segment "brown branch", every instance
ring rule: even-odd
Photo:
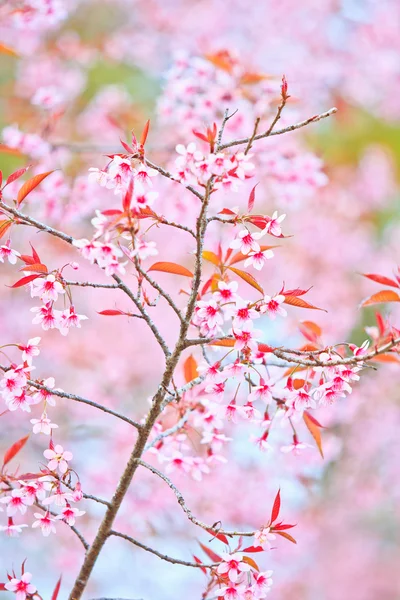
[[[269,129],[267,132],[259,134],[254,137],[254,141],[256,141],[268,137],[279,135],[299,129],[304,127],[312,123],[314,123],[331,116],[332,115],[337,112],[337,108],[334,107],[327,111],[318,115],[316,115],[305,120],[288,126],[282,129],[273,131]],[[229,142],[221,146],[219,150],[222,150],[239,145],[248,144],[251,138],[247,137]]]
[[[109,536],[119,537],[148,552],[153,554],[165,561],[175,564],[196,568],[207,568],[211,569],[221,563],[204,564],[202,562],[201,564],[190,562],[174,558],[167,555],[163,554],[156,550],[150,547],[127,535],[117,531],[111,530],[108,535]]]

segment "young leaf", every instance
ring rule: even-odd
[[[222,558],[212,550],[200,542],[199,543],[200,546],[210,559],[214,562],[221,562],[222,560]]]
[[[3,467],[7,465],[18,453],[24,446],[29,438],[29,434],[16,442],[5,452],[3,460]]]
[[[260,552],[264,551],[262,547],[261,546],[259,547],[250,546],[250,547],[245,548],[241,551],[243,552],[252,553]]]
[[[280,489],[279,489],[275,498],[271,513],[270,522],[272,524],[278,518],[280,510],[281,503],[280,494]]]
[[[193,273],[186,268],[178,264],[170,262],[157,262],[152,265],[147,271],[158,271],[190,277],[193,278]]]
[[[0,43],[0,53],[15,57],[19,57],[18,56],[17,52],[8,46],[2,43]]]
[[[150,124],[150,120],[147,120],[144,127],[141,138],[140,143],[141,146],[144,146],[146,142],[149,130]]]
[[[227,538],[224,534],[218,533],[211,529],[206,529],[207,533],[208,532],[215,538],[227,545],[229,545],[228,539]]]
[[[35,275],[30,275],[22,278],[15,283],[11,286],[7,286],[13,288],[17,288],[25,285],[29,283],[39,277],[41,276],[37,274],[33,274]]]
[[[217,266],[219,266],[220,262],[219,258],[218,257],[214,252],[205,250],[202,253],[202,257],[206,260],[212,263]]]
[[[98,313],[98,314],[106,316],[125,316],[128,314],[118,309],[107,309],[99,312]]]
[[[215,346],[230,347],[234,347],[236,340],[234,339],[225,339],[221,340],[216,340],[212,342],[209,343],[209,345]]]
[[[283,537],[289,541],[290,541],[295,544],[297,544],[296,540],[289,534],[287,532],[281,531],[276,531],[276,535],[277,534]]]
[[[387,277],[379,275],[380,274],[361,274],[365,277],[373,281],[384,285],[388,285],[394,287],[399,288],[400,286],[396,281]]]
[[[286,296],[285,297],[284,303],[297,307],[310,309],[321,310],[325,312],[327,312],[326,310],[315,306],[305,301],[297,296],[290,295]]]
[[[194,379],[198,376],[197,367],[197,363],[195,359],[192,354],[187,357],[187,358],[184,363],[184,375],[186,383],[188,383]]]
[[[255,201],[255,190],[258,184],[256,184],[251,191],[249,196],[248,203],[248,211],[249,213],[253,210]]]
[[[19,169],[10,175],[7,179],[4,187],[5,187],[16,180],[20,177],[25,174],[30,167],[30,165],[27,165],[29,166]]]
[[[21,271],[27,272],[31,272],[43,274],[47,274],[48,272],[47,267],[44,265],[40,263],[36,263],[36,264],[26,266],[26,265],[19,269]]]
[[[205,567],[201,566],[199,566],[203,564],[202,562],[197,556],[193,555],[193,558],[197,564],[198,564],[200,569],[203,573],[207,574],[207,571]]]
[[[319,423],[318,426],[315,419],[311,417],[307,412],[304,412],[303,419],[307,427],[315,441],[319,451],[322,458],[324,458],[320,428]]]
[[[254,277],[248,273],[239,269],[237,269],[233,267],[228,267],[229,269],[254,288],[258,290],[260,293],[264,295],[264,292],[262,288]]]
[[[30,193],[47,177],[55,171],[53,170],[40,174],[38,174],[33,177],[25,182],[19,191],[17,197],[17,205],[19,206],[26,197]]]
[[[56,585],[52,595],[51,598],[51,600],[57,600],[61,585],[62,577],[61,575]]]
[[[264,343],[258,343],[258,351],[266,353],[271,352],[275,349],[274,348]]]
[[[1,221],[0,222],[0,239],[4,236],[11,226],[13,222],[10,220],[3,220]]]
[[[259,571],[259,568],[256,562],[250,557],[244,556],[242,560],[246,563],[250,565],[251,567],[257,571]]]
[[[400,302],[400,296],[395,292],[391,290],[383,290],[375,294],[374,294],[362,302],[361,306],[363,307],[379,303],[394,302]]]

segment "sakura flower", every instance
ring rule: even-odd
[[[70,307],[61,313],[58,326],[60,333],[65,336],[68,334],[70,328],[75,327],[80,328],[81,326],[80,322],[89,318],[84,315],[80,315],[76,313],[73,304]]]
[[[261,435],[263,436],[258,437],[251,435],[250,437],[250,441],[251,441],[262,451],[271,451],[272,447],[268,441],[268,431]]]
[[[92,224],[97,230],[94,236],[95,239],[103,235],[105,232],[108,225],[108,220],[107,216],[102,213],[101,211],[97,210],[94,212],[96,213],[96,217],[92,218],[91,222]]]
[[[21,575],[21,579],[13,578],[9,582],[4,585],[4,588],[9,591],[14,592],[16,595],[15,600],[26,600],[28,594],[30,596],[35,593],[37,588],[32,584],[30,583],[32,576],[30,572],[26,572]]]
[[[26,345],[19,345],[19,349],[22,350],[22,357],[23,361],[29,363],[27,364],[32,364],[33,357],[37,356],[41,353],[38,346],[41,339],[40,337],[34,337],[36,338],[29,339]]]
[[[253,571],[252,573],[254,581],[253,587],[255,594],[257,598],[263,598],[270,590],[273,583],[272,577],[273,571],[269,570],[264,572],[259,572]]]
[[[53,471],[58,469],[61,474],[65,474],[68,469],[68,461],[72,460],[73,456],[71,452],[65,451],[61,445],[55,445],[54,449],[50,448],[46,449],[43,453],[44,457],[50,461],[47,466],[49,470]]]
[[[112,189],[114,187],[114,183],[113,179],[106,170],[101,170],[97,168],[91,167],[89,169],[89,173],[88,177],[89,181],[93,181],[104,187],[108,189]]]
[[[275,319],[277,315],[285,317],[287,316],[287,312],[281,305],[285,300],[285,295],[279,294],[273,297],[267,296],[269,295],[264,296],[263,302],[260,306],[260,312],[264,314],[266,311],[271,319]]]
[[[83,493],[82,491],[80,482],[78,481],[75,486],[75,488],[72,495],[72,500],[75,502],[79,502],[83,497]]]
[[[301,451],[307,448],[313,447],[309,444],[301,442],[298,441],[296,435],[294,435],[292,444],[280,447],[281,452],[286,453],[292,453],[297,456],[301,453]]]
[[[143,186],[147,186],[152,187],[153,184],[151,179],[156,176],[158,176],[158,172],[155,169],[148,167],[141,162],[140,168],[136,171],[135,176],[135,181],[136,181]],[[155,199],[154,195],[152,198]],[[158,192],[157,195],[158,197]]]
[[[19,525],[14,524],[12,517],[8,517],[8,524],[5,526],[0,526],[0,531],[4,532],[8,537],[17,537],[22,533],[22,529],[29,526],[26,524],[17,524]]]
[[[83,238],[78,240],[73,240],[72,244],[79,249],[83,257],[88,260],[93,264],[97,257],[97,246],[98,248],[97,242],[87,240]]]
[[[57,321],[58,315],[58,311],[54,311],[51,303],[50,302],[40,307],[35,307],[31,308],[31,312],[37,313],[32,322],[34,324],[41,324],[43,329],[46,330],[56,328],[58,323]]]
[[[42,533],[45,537],[49,536],[52,532],[56,534],[56,529],[54,523],[55,519],[51,518],[49,513],[47,512],[43,515],[39,513],[34,513],[34,515],[37,520],[32,524],[32,528],[40,527]]]
[[[10,245],[11,243],[9,239],[5,246],[4,245],[0,246],[0,262],[2,262],[3,263],[5,258],[7,258],[9,263],[12,264],[16,264],[17,260],[17,258],[21,256],[20,253],[15,250],[11,249]]]
[[[255,251],[249,252],[248,257],[244,263],[244,267],[253,266],[257,270],[261,270],[267,260],[273,258],[274,254],[272,250],[268,249],[263,251],[260,249],[259,251]]]
[[[197,370],[200,375],[205,375],[205,382],[220,382],[224,378],[220,370],[221,366],[219,362],[213,363],[215,364],[209,365],[205,360],[197,366]]]
[[[190,472],[192,465],[192,461],[191,457],[184,456],[182,453],[177,451],[173,455],[172,457],[167,459],[168,463],[166,467],[166,472],[169,473],[176,470],[182,471],[187,473]]]
[[[51,422],[51,421],[44,412],[39,419],[31,419],[30,421],[33,426],[33,434],[42,433],[46,435],[51,435],[53,429],[58,428],[57,424]]]
[[[218,290],[213,294],[213,298],[218,302],[222,303],[235,301],[237,297],[236,293],[238,288],[238,283],[235,281],[229,282],[219,281],[218,284]]]
[[[46,506],[53,504],[59,507],[63,507],[67,505],[71,501],[73,500],[73,495],[69,492],[63,492],[59,485],[55,490],[53,494],[51,494],[43,500],[42,504]]]
[[[182,161],[185,163],[194,161],[194,157],[196,152],[196,144],[193,142],[189,143],[187,147],[186,147],[182,144],[178,144],[175,148],[176,152],[180,155],[176,160],[177,161]]]
[[[243,351],[244,350],[249,350],[253,352],[257,350],[258,346],[257,341],[260,337],[262,333],[260,330],[253,329],[253,323],[254,322],[250,321],[239,330],[233,330],[233,334],[236,340],[235,345],[235,349]]]
[[[259,318],[259,313],[246,301],[239,299],[236,303],[235,307],[229,310],[229,314],[233,320],[235,326],[240,328],[246,325],[250,321]]]
[[[278,213],[279,212],[275,211],[272,216],[272,217],[268,223],[263,231],[264,233],[268,233],[276,237],[280,237],[282,233],[281,226],[280,224],[282,223],[286,216],[286,214],[283,214],[278,217]]]
[[[65,290],[60,282],[56,281],[56,278],[52,273],[45,278],[38,278],[31,282],[31,297],[40,297],[43,302],[46,303],[53,302],[57,300],[59,294],[64,294]]]
[[[249,401],[254,402],[252,401],[260,400],[264,402],[265,404],[269,404],[272,400],[272,393],[273,383],[267,383],[264,379],[260,379],[260,385],[253,387],[251,392],[248,397]]]
[[[243,554],[237,552],[232,554],[221,553],[221,557],[223,561],[217,568],[217,572],[222,575],[227,574],[229,579],[232,583],[236,583],[238,578],[241,573],[250,571],[250,567],[247,563],[243,562]]]
[[[247,155],[243,152],[239,152],[231,157],[231,161],[232,165],[235,170],[235,175],[241,180],[243,180],[250,175],[250,174],[254,169],[254,165],[248,161],[251,159],[252,155],[247,154]]]
[[[25,412],[31,412],[30,406],[34,403],[32,398],[27,394],[25,389],[22,389],[20,392],[6,398],[6,403],[8,408],[11,412],[20,409]]]
[[[50,389],[38,389],[35,393],[32,398],[33,400],[32,404],[37,404],[42,402],[46,402],[48,404],[52,406],[57,405],[50,390],[54,388],[55,384],[55,380],[52,376],[40,382],[44,387]]]
[[[159,194],[158,192],[145,190],[142,186],[136,186],[131,205],[134,208],[140,209],[152,206],[155,200],[158,198]]]
[[[223,323],[223,319],[220,311],[220,307],[214,299],[206,301],[198,301],[196,305],[197,307],[196,317],[202,321],[205,321],[207,325],[211,330],[215,328]]]
[[[217,590],[218,598],[222,597],[226,600],[241,600],[243,597],[243,593],[246,587],[242,584],[237,584],[230,582],[227,586],[223,586]]]
[[[135,238],[135,248],[131,251],[130,255],[132,258],[136,256],[141,260],[144,260],[149,257],[157,255],[158,251],[156,247],[156,242],[152,241],[148,242],[141,238]]]
[[[261,547],[265,550],[271,549],[271,541],[276,540],[276,535],[273,534],[270,527],[265,527],[260,530],[256,532],[254,536],[255,540],[253,545],[256,547]]]
[[[0,503],[7,504],[7,515],[14,516],[17,512],[19,510],[21,514],[26,514],[27,506],[31,504],[30,499],[24,495],[23,489],[13,489],[10,495],[0,498]]]
[[[258,252],[260,251],[260,247],[257,241],[259,239],[264,235],[264,232],[251,232],[246,228],[240,231],[236,239],[232,241],[229,247],[233,249],[239,249],[243,255],[247,255],[251,251]]]
[[[76,518],[77,517],[84,515],[87,511],[82,511],[76,508],[71,508],[70,504],[67,504],[60,514],[55,517],[56,520],[61,520],[65,521],[68,525],[72,526],[75,524]]]
[[[43,86],[38,88],[32,98],[31,103],[44,109],[51,110],[63,103],[64,98],[57,86]]]

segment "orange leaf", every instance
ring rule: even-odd
[[[11,154],[17,156],[23,156],[23,153],[19,150],[15,148],[10,147],[4,144],[0,143],[0,153],[4,153]]]
[[[257,564],[251,557],[245,556],[244,556],[242,560],[256,570],[259,571],[259,568]]]
[[[29,434],[16,442],[6,451],[3,460],[3,467],[11,461],[24,446],[29,438]]]
[[[16,57],[18,57],[18,55],[16,51],[6,45],[2,43],[0,43],[0,53]]]
[[[297,544],[296,540],[289,534],[287,532],[281,531],[275,531],[273,532],[285,538],[295,544]]]
[[[400,361],[394,354],[382,354],[374,357],[372,360],[380,362],[389,363],[399,363]]]
[[[3,237],[8,230],[11,226],[13,222],[10,220],[3,220],[1,221],[0,222],[0,240],[2,236]]]
[[[296,307],[303,308],[321,310],[325,312],[327,312],[326,310],[315,306],[305,301],[301,298],[294,296],[288,295],[290,296],[285,296],[284,304],[285,303]]]
[[[198,373],[197,372],[197,363],[195,359],[192,354],[187,357],[187,358],[184,363],[184,375],[186,383],[188,383],[197,377]]]
[[[228,268],[242,279],[245,281],[254,288],[257,289],[260,293],[264,295],[264,292],[262,288],[253,276],[246,272],[229,266]]]
[[[322,458],[324,457],[322,446],[322,440],[321,436],[320,427],[316,424],[315,419],[311,418],[309,414],[305,412],[303,415],[303,419],[307,427],[315,441]]]
[[[362,302],[361,306],[363,307],[371,305],[378,303],[395,302],[400,302],[400,296],[395,292],[391,290],[383,290],[375,294],[374,294]]]
[[[299,325],[299,329],[305,338],[311,342],[316,342],[318,338],[322,335],[322,329],[315,323],[311,321],[302,321]]]
[[[202,257],[206,260],[212,263],[217,266],[219,266],[220,262],[219,258],[218,257],[214,252],[205,250],[202,253]]]
[[[235,345],[236,341],[237,340],[231,339],[224,339],[222,340],[216,340],[212,342],[209,343],[209,345],[227,347],[232,347]]]
[[[54,170],[36,175],[30,179],[26,181],[20,189],[17,196],[17,205],[19,206],[29,193],[35,189],[44,179],[54,172]]]
[[[298,378],[293,380],[293,386],[295,390],[297,390],[303,387],[306,380]]]
[[[170,262],[157,262],[152,265],[147,271],[159,271],[168,273],[181,275],[189,277],[193,277],[193,273],[186,268],[178,264]]]
[[[35,263],[37,264],[27,265],[29,266],[24,265],[20,270],[20,271],[29,272],[34,272],[43,274],[47,274],[48,271],[46,266],[40,263]]]

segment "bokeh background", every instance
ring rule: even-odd
[[[260,211],[287,212],[286,231],[294,235],[284,242],[260,281],[276,292],[284,280],[289,288],[313,286],[309,300],[329,311],[310,316],[293,309],[285,322],[279,321],[265,333],[270,343],[301,343],[298,319],[313,318],[323,329],[326,343],[349,341],[361,344],[376,324],[374,309],[359,309],[361,299],[379,289],[359,273],[376,272],[391,276],[399,260],[400,228],[399,168],[400,164],[400,4],[394,0],[266,0],[251,3],[246,0],[33,0],[0,3],[0,41],[6,48],[0,55],[0,91],[1,169],[6,174],[31,162],[38,172],[59,168],[30,198],[29,213],[77,236],[89,236],[94,210],[114,206],[112,193],[88,182],[87,168],[104,165],[104,152],[119,151],[119,138],[129,139],[130,129],[139,133],[146,119],[152,118],[148,152],[158,164],[172,165],[175,144],[192,142],[192,130],[219,120],[226,106],[240,110],[227,135],[249,134],[256,115],[273,116],[281,77],[285,72],[292,97],[281,123],[289,124],[336,106],[338,115],[293,134],[269,139],[255,155],[260,183],[256,196]],[[281,600],[400,600],[400,405],[398,364],[386,363],[368,371],[348,399],[318,413],[324,430],[325,461],[313,449],[297,458],[278,452],[286,432],[276,432],[276,452],[263,454],[249,442],[250,426],[234,428],[226,462],[199,481],[177,474],[173,476],[195,514],[210,523],[222,518],[226,527],[254,528],[267,519],[277,488],[281,486],[285,519],[296,524],[296,547],[283,540],[264,560],[263,566],[275,570],[272,597]],[[162,366],[161,357],[141,324],[101,318],[95,311],[124,305],[107,291],[75,289],[74,302],[89,319],[82,330],[73,331],[65,341],[56,330],[44,333],[42,353],[37,363],[37,376],[55,376],[57,386],[141,417]],[[166,600],[201,597],[205,577],[200,571],[173,566],[115,539],[109,541],[96,567],[86,598],[105,596]],[[52,418],[60,425],[59,435],[74,453],[74,464],[88,493],[110,496],[133,443],[133,434],[120,424],[60,398]],[[119,527],[165,553],[187,559],[200,552],[197,539],[206,540],[182,515],[173,495],[154,477],[140,473],[118,519]],[[60,527],[56,537],[43,539],[36,531],[26,531],[19,539],[0,539],[0,581],[8,568],[28,557],[28,568],[46,599],[62,572],[65,598],[82,560],[81,548],[67,528]],[[11,265],[1,265],[0,344],[19,342],[40,334],[28,309],[33,305],[27,291],[6,288],[17,279]],[[78,257],[62,244],[29,230],[12,232],[13,247],[27,254],[30,240],[53,267]],[[197,208],[183,188],[160,182],[163,213],[190,224]],[[190,247],[183,238],[158,231],[154,235],[165,260],[189,261]],[[1,417],[0,450],[30,431],[25,414]],[[43,450],[43,440],[34,438],[21,460],[23,471],[34,470]],[[93,535],[103,510],[86,502],[83,528],[89,538]],[[161,303],[159,310],[165,335],[173,340],[175,323]],[[397,326],[399,312],[391,305],[377,308]],[[248,193],[220,200],[230,206],[245,203]],[[82,263],[79,278],[100,276]],[[40,136],[21,141],[18,132]],[[177,284],[159,277],[174,292]],[[218,242],[218,232],[208,240],[211,247]]]

